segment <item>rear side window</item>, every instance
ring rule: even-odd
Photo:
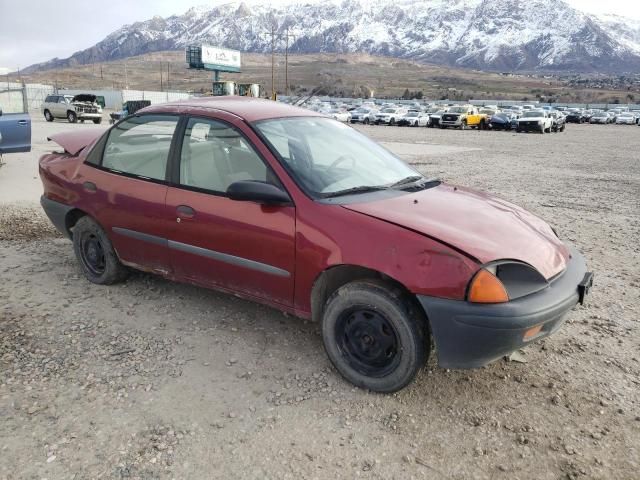
[[[279,184],[271,172],[249,143],[238,131],[218,121],[201,119],[191,118],[187,124],[180,157],[180,184],[186,186],[214,192],[224,193],[231,184],[237,181],[249,180]]]
[[[175,116],[155,115],[149,115],[131,118],[118,124],[112,128],[105,145],[102,163],[104,168],[137,176],[157,180],[165,180],[167,164],[172,140],[179,118]]]

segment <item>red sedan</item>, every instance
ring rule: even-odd
[[[393,392],[407,385],[424,363],[434,342],[441,367],[466,368],[483,366],[559,328],[566,313],[583,300],[593,280],[580,253],[560,240],[547,223],[513,204],[485,194],[426,178],[370,139],[344,124],[311,112],[265,100],[229,97],[191,100],[145,108],[104,131],[91,130],[51,136],[66,151],[44,155],[40,160],[40,174],[44,185],[43,208],[55,226],[73,240],[75,254],[87,279],[100,285],[124,280],[129,267],[242,296],[321,323],[325,350],[339,372],[356,385],[379,392]]]

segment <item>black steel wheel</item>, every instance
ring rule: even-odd
[[[343,312],[339,317],[335,327],[335,340],[344,358],[353,369],[366,376],[379,378],[386,375],[396,367],[399,360],[398,350],[399,346],[398,339],[392,324],[380,313],[367,308],[355,307]]]
[[[89,216],[81,217],[72,230],[72,235],[74,250],[77,259],[86,278],[93,283],[106,285],[116,283],[125,279],[129,273],[126,267],[121,264],[111,243],[103,229]]]
[[[85,231],[80,233],[79,237],[81,257],[80,258],[84,267],[90,271],[94,275],[100,276],[104,273],[106,266],[106,262],[104,248],[99,237],[90,232]]]
[[[429,337],[425,333],[427,329],[425,316],[409,296],[391,286],[373,280],[352,282],[338,289],[326,303],[322,320],[322,332],[325,349],[330,360],[343,377],[357,386],[381,393],[395,392],[409,384],[423,365],[429,350]]]

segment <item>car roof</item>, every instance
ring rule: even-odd
[[[233,96],[225,96],[221,97],[201,97],[176,101],[144,108],[136,113],[173,112],[188,113],[188,108],[205,108],[227,112],[242,118],[247,122],[251,122],[274,118],[324,116],[318,113],[305,109],[270,100],[249,97]]]

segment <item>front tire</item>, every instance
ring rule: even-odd
[[[381,393],[389,393],[397,391],[409,384],[424,364],[429,351],[429,345],[424,336],[426,322],[423,315],[413,306],[413,302],[400,292],[376,282],[359,281],[347,284],[336,291],[327,301],[322,321],[322,331],[324,347],[331,362],[343,377],[358,387]]]
[[[67,114],[67,119],[69,123],[77,123],[77,115],[76,113],[72,111],[68,111]]]
[[[394,118],[391,118],[389,122],[390,127],[391,126],[393,126],[397,123],[396,122]]]
[[[96,124],[101,124],[102,120],[102,118],[96,118],[98,119],[93,119],[93,123]]]
[[[104,285],[109,285],[123,281],[128,275],[128,270],[121,264],[111,243],[103,229],[89,216],[84,216],[78,220],[73,230],[73,243],[75,255],[86,278],[93,283]]]

